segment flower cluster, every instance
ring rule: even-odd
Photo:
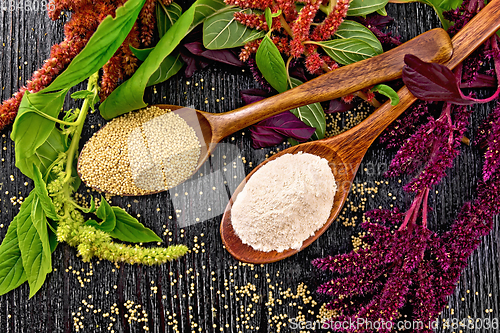
[[[48,86],[67,66],[71,61],[84,47],[103,19],[109,15],[114,15],[117,8],[123,5],[127,0],[98,1],[76,0],[56,0],[50,3],[54,5],[54,10],[48,11],[49,17],[53,20],[57,20],[63,10],[72,11],[71,18],[64,26],[64,40],[59,44],[52,46],[50,56],[44,63],[42,67],[33,73],[32,78],[11,98],[3,102],[0,106],[0,130],[12,123],[15,118],[20,103],[25,91],[36,92]],[[101,100],[107,97],[125,77],[132,75],[138,65],[137,60],[130,50],[129,45],[136,47],[151,45],[155,22],[155,17],[154,13],[156,2],[159,1],[168,6],[172,0],[148,0],[142,10],[136,23],[124,42],[116,53],[103,68],[103,73],[101,81]]]
[[[263,10],[270,7],[272,13],[281,13],[272,20],[272,28],[278,36],[272,40],[277,45],[280,52],[295,59],[305,57],[305,66],[311,74],[318,74],[323,71],[328,71],[337,67],[329,57],[318,54],[318,46],[310,43],[312,41],[322,41],[330,39],[337,30],[347,14],[349,8],[350,0],[339,0],[335,1],[321,0],[307,0],[301,1],[304,6],[298,12],[294,0],[264,1],[247,1],[225,0],[226,4],[237,5],[243,8],[258,9]],[[249,27],[261,30],[269,30],[263,14],[241,12],[237,12],[234,16],[237,21]],[[247,61],[252,53],[257,51],[258,42],[253,41],[246,44],[240,55],[241,61]],[[320,22],[315,22],[320,16],[320,6],[328,7],[327,14],[322,17]]]
[[[363,239],[368,246],[356,252],[314,260],[313,264],[319,268],[336,273],[337,277],[320,286],[317,290],[334,298],[327,304],[327,308],[334,311],[339,316],[333,320],[344,320],[357,321],[358,317],[373,321],[394,321],[401,316],[406,305],[413,299],[415,319],[428,323],[427,313],[420,310],[419,303],[414,300],[430,295],[420,292],[419,286],[429,285],[429,278],[424,269],[425,265],[437,257],[432,246],[437,236],[426,228],[427,221],[426,208],[429,191],[425,190],[419,194],[409,210],[403,214],[396,210],[391,211],[380,209],[367,214],[370,220],[361,225],[369,232]],[[423,215],[419,218],[418,211],[423,206]],[[393,227],[397,224],[402,224],[396,231]],[[382,224],[371,222],[378,221]]]
[[[143,248],[145,247],[127,245],[119,243],[115,243],[109,234],[93,227],[85,224],[85,219],[81,212],[76,209],[77,205],[69,195],[74,192],[73,182],[71,179],[68,184],[63,181],[66,177],[66,171],[65,166],[67,162],[67,158],[63,154],[64,158],[59,159],[50,172],[56,177],[47,185],[47,189],[51,196],[57,213],[60,217],[57,229],[57,240],[60,242],[65,242],[72,246],[77,248],[79,254],[84,261],[89,261],[94,257],[111,261],[116,263],[121,262],[132,264],[137,264],[152,265],[161,264],[178,258],[184,255],[188,250],[187,246],[181,245],[176,245],[165,248],[159,247]]]
[[[334,312],[334,320],[348,320],[355,321],[359,318],[375,321],[394,322],[404,315],[423,323],[429,323],[437,317],[447,303],[447,297],[453,293],[462,271],[466,267],[468,258],[492,228],[494,218],[500,211],[500,103],[496,92],[492,97],[477,102],[497,100],[497,104],[479,130],[474,144],[485,150],[482,181],[478,183],[476,199],[464,205],[449,231],[439,234],[427,229],[429,192],[440,181],[459,153],[473,108],[454,105],[448,102],[442,103],[420,101],[389,128],[380,141],[388,146],[400,148],[390,166],[387,176],[397,176],[408,173],[416,175],[404,188],[407,192],[414,193],[415,197],[409,209],[403,213],[397,208],[390,210],[382,208],[365,213],[369,220],[361,225],[367,232],[363,239],[365,246],[357,251],[314,260],[313,264],[319,268],[333,273],[333,278],[319,287],[318,291],[331,297],[326,307]],[[461,87],[490,86],[500,78],[500,53],[498,49],[498,36],[494,35],[487,43],[464,62],[455,72]],[[484,2],[476,0],[465,0],[459,9],[446,13],[446,17],[455,21],[452,32],[462,27],[484,6]],[[432,332],[432,327],[425,326],[415,332]],[[435,111],[442,104],[442,110],[438,117],[434,117]]]
[[[404,174],[413,174],[419,169],[418,175],[407,184],[404,189],[409,192],[419,192],[436,184],[445,176],[446,170],[453,165],[453,161],[459,152],[459,148],[464,133],[468,125],[468,121],[471,110],[463,106],[454,106],[447,102],[441,116],[436,120],[432,117],[428,117],[428,122],[420,127],[401,147],[392,161],[386,175],[390,177],[398,176]],[[453,109],[454,113],[455,122],[452,121],[451,109]]]

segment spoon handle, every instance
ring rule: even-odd
[[[317,102],[331,100],[379,83],[399,78],[401,75],[405,54],[410,53],[414,54],[423,60],[442,63],[450,59],[452,52],[452,46],[448,35],[443,29],[437,28],[424,33],[393,49],[380,55],[331,71],[290,90],[255,103],[247,105],[228,113],[207,115],[208,120],[212,123],[212,128],[216,130],[215,137],[220,139],[250,125],[287,110]]]
[[[391,106],[389,101],[377,109],[375,112],[362,122],[353,128],[339,135],[326,140],[325,144],[334,144],[338,149],[339,154],[350,158],[351,163],[356,164],[357,160],[361,161],[366,151],[373,142],[382,132],[386,127],[400,116],[416,99],[406,86],[397,91],[401,101],[395,106]],[[500,0],[493,0],[483,9],[453,37],[452,42],[454,47],[453,52],[453,56],[445,64],[448,68],[453,69],[496,32],[500,27]]]

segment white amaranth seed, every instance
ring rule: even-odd
[[[191,176],[197,166],[200,154],[200,144],[198,138],[194,129],[188,125],[184,119],[174,113],[168,113],[163,115],[156,117],[145,123],[141,127],[154,164],[162,170],[164,178],[164,188],[167,189],[174,187]],[[138,151],[129,149],[129,154]],[[141,176],[139,172],[136,176]]]
[[[231,221],[235,231],[242,241],[257,250],[268,252],[273,250],[281,252],[287,249],[300,249],[304,241],[311,236],[325,224],[330,215],[334,197],[337,187],[333,174],[327,160],[316,155],[300,152],[296,154],[285,154],[266,164],[254,173],[236,199],[231,210]]]

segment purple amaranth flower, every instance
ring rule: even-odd
[[[392,161],[386,174],[388,176],[398,176],[405,173],[414,173],[419,170],[418,174],[403,188],[408,192],[418,192],[436,184],[446,175],[446,171],[453,165],[454,158],[458,155],[462,137],[468,125],[468,120],[471,110],[463,106],[453,106],[455,122],[453,123],[451,114],[452,108],[452,104],[447,104],[440,118],[436,120],[430,118],[428,123],[420,128],[401,148]]]
[[[389,216],[402,225],[397,231],[373,222],[365,222],[361,226],[369,232],[363,239],[370,247],[355,252],[314,260],[313,265],[324,270],[329,270],[340,276],[322,284],[317,291],[333,297],[331,301],[327,303],[327,308],[336,312],[339,316],[333,320],[347,320],[356,322],[360,319],[373,322],[394,322],[399,318],[415,293],[414,285],[415,272],[419,272],[429,249],[429,242],[434,234],[426,228],[426,217],[424,213],[419,222],[417,213],[422,205],[427,205],[428,189],[417,196],[411,208],[404,214],[388,211],[378,211],[371,215],[377,220]],[[354,329],[348,328],[342,328],[346,331],[372,332],[370,328],[361,326]],[[390,326],[379,330],[383,332],[390,332]]]
[[[499,148],[500,134],[500,103],[490,114],[479,132],[476,141],[486,148],[483,176],[477,187],[477,196],[475,200],[464,205],[450,230],[440,235],[427,230],[428,200],[431,187],[440,181],[458,153],[458,147],[468,125],[471,112],[471,108],[445,103],[439,119],[430,116],[429,103],[422,103],[414,110],[420,110],[420,114],[408,113],[397,122],[404,130],[403,135],[412,130],[413,134],[401,147],[391,165],[388,175],[399,175],[407,171],[418,174],[405,188],[415,193],[415,197],[408,211],[403,214],[398,210],[379,209],[368,213],[369,221],[361,225],[369,232],[362,238],[366,246],[357,251],[314,260],[313,264],[319,268],[331,271],[335,277],[318,287],[318,291],[332,297],[325,307],[334,311],[334,317],[330,321],[362,319],[373,322],[380,320],[394,322],[403,315],[410,315],[412,320],[425,323],[412,332],[432,332],[431,322],[435,320],[447,303],[447,297],[453,293],[462,271],[466,267],[469,255],[479,246],[482,237],[490,232],[495,215],[500,214],[500,170],[497,166],[500,160]],[[460,10],[449,15],[456,15],[459,27],[465,24],[485,4],[478,0],[465,0]],[[479,53],[486,59],[493,59],[494,69],[491,73],[500,74],[500,59],[496,36]],[[479,77],[481,68],[471,62],[470,66],[464,65],[464,77],[460,69],[456,71],[457,83],[468,85]],[[391,127],[386,142],[395,143],[399,127]],[[365,327],[355,327],[361,332],[373,332]],[[418,124],[412,128],[410,119],[415,119]],[[400,226],[397,230],[392,230],[391,225]],[[346,331],[354,331],[349,328],[340,328]],[[499,98],[496,94],[488,100]],[[420,122],[425,118],[429,120],[425,123]],[[351,288],[346,291],[343,285]]]
[[[389,24],[393,22],[393,18],[389,16],[384,16],[377,14],[369,14],[366,18],[360,17],[356,17],[356,20],[371,30],[373,34],[377,37],[382,44],[388,46],[396,46],[401,44],[400,36],[393,36],[391,32],[384,33],[382,30]]]
[[[247,64],[254,78],[260,85],[263,89],[269,92],[273,91],[274,90],[268,82],[264,79],[257,66],[256,62],[254,58],[250,58],[247,60]]]
[[[389,148],[398,148],[402,146],[406,140],[417,131],[420,125],[422,125],[423,120],[428,119],[430,115],[429,109],[430,103],[422,101],[417,101],[399,118],[390,125],[382,134],[379,138],[379,142]]]

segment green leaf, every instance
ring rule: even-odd
[[[28,280],[24,270],[20,248],[17,233],[17,218],[16,216],[10,224],[7,233],[0,246],[0,296],[16,288]]]
[[[39,200],[45,214],[49,218],[56,221],[59,220],[56,210],[51,198],[49,197],[47,189],[41,173],[38,167],[33,163],[33,178],[35,187],[34,189],[35,193]]]
[[[115,219],[114,216],[112,209],[108,202],[106,201],[104,197],[101,197],[101,202],[99,207],[96,212],[97,217],[98,217],[103,220],[106,220],[110,218]]]
[[[55,122],[42,116],[47,115],[53,118],[57,118],[63,106],[67,88],[59,92],[45,94],[39,93],[32,93],[26,91],[20,104],[18,114],[14,123],[11,138],[15,143],[15,154],[16,160],[23,159],[31,157],[40,146],[47,140],[55,126]],[[35,113],[36,110],[42,114]]]
[[[351,0],[348,11],[346,16],[363,16],[377,11],[383,8],[388,4],[388,0]]]
[[[166,57],[160,66],[151,76],[148,82],[147,86],[151,86],[165,81],[174,75],[179,72],[179,70],[183,67],[184,63],[181,58],[180,52],[173,51],[175,52]]]
[[[205,20],[203,28],[203,43],[206,48],[212,50],[225,49],[243,46],[250,41],[261,38],[265,36],[265,32],[250,28],[235,20],[234,13],[239,12],[246,12],[250,14],[251,10],[242,10],[238,8],[228,7],[219,11],[206,20]]]
[[[25,200],[21,206],[21,210],[17,216],[18,221],[17,232],[24,270],[25,270],[30,288],[30,298],[40,289],[44,282],[47,274],[51,272],[52,268],[51,257],[51,248],[48,235],[47,222],[45,215],[37,197],[34,192],[32,192]]]
[[[182,13],[182,9],[177,3],[173,3],[169,6],[165,7],[161,1],[158,0],[156,10],[157,26],[159,33],[160,38],[164,36],[165,34],[178,19]],[[129,44],[129,47],[133,54],[141,61],[145,61],[145,60],[154,48],[138,49]]]
[[[361,40],[353,38],[349,38],[347,39],[336,39],[327,41],[323,41],[315,42],[316,44],[321,46],[326,53],[333,59],[340,64],[346,65],[360,61],[377,55],[377,52],[367,43]]]
[[[396,91],[390,87],[384,84],[379,84],[370,89],[372,90],[371,91],[380,93],[381,94],[387,97],[391,100],[391,105],[394,106],[398,104],[400,100],[398,95]]]
[[[386,16],[388,15],[385,7],[383,8],[382,8],[376,11],[379,15]]]
[[[182,13],[182,7],[174,2],[168,6],[164,6],[161,1],[157,1],[156,13],[156,17],[157,27],[159,34],[160,38],[164,36],[167,31],[172,27],[174,23],[178,20]]]
[[[49,86],[41,91],[46,92],[55,91],[76,85],[86,79],[101,68],[113,55],[118,49],[128,35],[134,24],[146,0],[129,0],[122,6],[118,7],[114,18],[110,15],[103,20],[87,43],[85,47],[71,62],[65,71],[59,75]]]
[[[91,226],[95,227],[95,228],[106,232],[110,232],[115,228],[116,224],[116,218],[112,208],[109,204],[104,197],[101,197],[101,203],[99,207],[96,212],[96,216],[102,220],[100,223],[99,223],[94,220],[89,220],[84,224]]]
[[[323,139],[325,135],[326,127],[326,120],[324,111],[320,103],[314,103],[308,105],[297,108],[290,111],[302,121],[307,125],[316,128],[316,130],[312,137],[313,140]],[[294,78],[290,78],[291,89],[302,84],[300,80]]]
[[[129,47],[132,52],[137,58],[137,59],[141,61],[145,61],[146,59],[154,48],[150,47],[152,48],[138,49],[136,48],[131,45],[129,45]]]
[[[94,95],[95,94],[91,91],[87,90],[80,90],[82,91],[78,91],[71,94],[71,98],[76,99],[74,100],[81,99],[85,99],[90,97]]]
[[[146,227],[120,207],[112,207],[116,217],[116,227],[109,233],[111,237],[121,240],[121,241],[137,243],[144,242],[142,243],[151,242],[162,242],[162,239],[155,234],[152,230]]]
[[[262,40],[256,54],[256,62],[259,69],[264,78],[268,81],[270,85],[280,93],[286,91],[288,87],[287,78],[288,76],[284,61],[281,54],[276,46],[272,41],[269,36],[266,35]]]
[[[143,100],[144,91],[151,77],[161,65],[166,57],[178,46],[180,42],[194,27],[202,22],[207,17],[226,5],[222,0],[198,0],[184,13],[179,18],[160,40],[156,46],[130,79],[121,84],[100,106],[100,113],[107,120],[128,112],[146,107],[147,105]]]
[[[373,48],[377,54],[383,53],[383,49],[382,45],[376,36],[367,28],[363,25],[357,22],[350,20],[344,20],[335,33],[335,37],[342,39],[354,38],[365,42]]]
[[[266,7],[265,11],[265,15],[266,23],[269,29],[270,30],[272,26],[272,13],[270,8],[268,7]]]
[[[292,138],[288,138],[288,141],[291,146],[295,146],[301,143],[298,142],[298,141]]]
[[[55,232],[53,230],[49,229],[48,234],[49,232],[49,240],[50,250],[52,254],[56,249],[58,244],[57,236]]]
[[[85,213],[92,213],[96,211],[95,202],[94,198],[92,197],[91,196],[90,207],[87,209],[82,208],[81,210]]]
[[[193,29],[199,24],[203,23],[205,19],[209,18],[213,14],[222,9],[228,7],[223,0],[197,0],[190,8],[194,7],[194,18],[189,31]]]
[[[32,179],[33,179],[33,164],[37,166],[43,176],[49,180],[51,179],[48,175],[49,168],[59,156],[60,153],[65,152],[68,148],[68,146],[64,136],[58,129],[54,128],[43,144],[37,149],[33,155],[27,158],[16,158],[16,166],[23,174]]]

